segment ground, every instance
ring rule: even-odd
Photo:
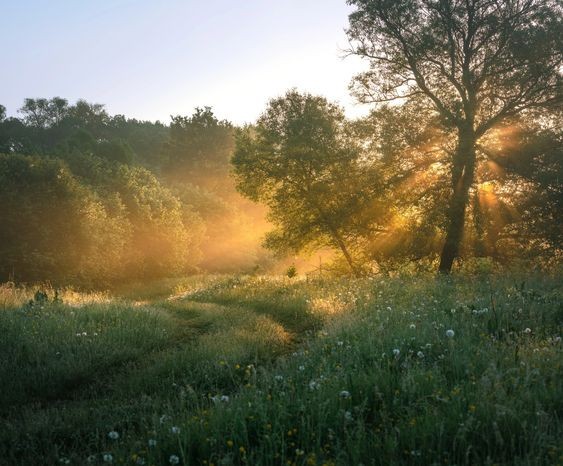
[[[161,282],[156,286],[138,285],[112,293],[79,293],[64,289],[54,301],[53,290],[47,290],[47,298],[8,283],[0,288],[0,465],[103,464],[218,464],[300,465],[563,464],[563,345],[561,341],[563,301],[558,275],[494,274],[438,278],[428,275],[306,281],[298,277],[208,276]]]

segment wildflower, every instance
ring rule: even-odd
[[[87,457],[87,462],[90,463],[94,463],[96,461],[96,457],[95,455],[91,455]]]
[[[170,430],[172,434],[179,434],[180,432],[180,428],[176,426],[172,426]]]
[[[170,455],[169,459],[169,463],[173,465],[179,464],[180,458],[176,455]]]
[[[417,357],[422,359],[423,357],[424,359],[424,353],[422,351],[418,351],[417,353]]]
[[[395,348],[394,350],[393,348],[393,354],[396,358],[397,357],[400,355],[400,349]]]
[[[300,449],[297,449],[295,450],[296,456],[300,456],[304,455],[304,451]]]
[[[166,415],[162,415],[159,420],[160,422],[160,424],[162,424],[171,419],[170,416]]]
[[[345,411],[344,416],[345,420],[348,421],[353,421],[353,417],[351,412],[349,411]]]
[[[274,378],[275,380],[279,382],[279,381],[283,381],[283,379],[284,379],[282,375],[276,375]]]
[[[531,333],[533,331],[529,328],[525,328],[523,332],[527,334]]]
[[[113,457],[110,453],[106,453],[102,455],[104,456],[102,457],[104,462],[111,463],[113,462]]]
[[[313,390],[317,390],[319,387],[319,386],[318,382],[314,381],[311,381],[309,384],[309,389],[313,391]]]
[[[246,452],[245,448],[242,446],[239,447],[239,452],[244,455]]]
[[[299,371],[304,371],[305,369],[306,368],[302,365],[301,365],[298,367]]]
[[[343,346],[344,342],[342,341],[337,341],[337,346]]]
[[[455,334],[455,333],[452,329],[448,329],[446,332],[446,336],[449,338],[453,338]]]
[[[229,402],[229,396],[225,395],[223,395],[220,397],[220,401],[225,402]]]
[[[119,433],[115,431],[112,431],[108,433],[108,437],[113,440],[117,440],[119,437]]]
[[[417,326],[413,323],[412,322],[409,326],[410,329],[415,329],[416,327]]]
[[[157,444],[157,440],[155,439],[149,439],[148,442],[148,446],[151,447],[155,447]]]
[[[343,398],[349,398],[351,396],[349,391],[344,390],[340,392],[340,397]]]
[[[229,448],[232,448],[234,444],[232,440],[227,440],[227,442],[226,443]]]

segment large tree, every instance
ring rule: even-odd
[[[478,141],[497,125],[531,109],[561,105],[562,97],[563,17],[561,3],[556,0],[348,0],[356,9],[350,16],[349,35],[352,53],[370,60],[370,70],[355,78],[353,90],[362,102],[379,102],[423,97],[440,116],[443,124],[456,133],[456,146],[449,156],[451,193],[445,239],[441,255],[439,271],[449,273],[460,249],[470,191],[474,183],[477,163]]]
[[[266,246],[278,252],[292,251],[297,252],[308,247],[329,247],[341,252],[352,272],[359,275],[360,269],[354,255],[359,239],[371,229],[378,229],[372,217],[366,224],[364,214],[369,210],[376,217],[382,214],[382,209],[378,209],[378,190],[374,165],[367,163],[347,124],[342,109],[323,98],[293,91],[272,101],[255,126],[238,133],[235,152],[232,160],[238,190],[252,200],[264,202],[270,209],[269,218],[277,228],[267,235]]]

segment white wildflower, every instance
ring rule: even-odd
[[[113,462],[113,457],[110,453],[106,453],[102,455],[104,456],[102,457],[104,462],[111,463]]]
[[[349,391],[345,390],[344,390],[340,392],[340,397],[343,398],[350,398],[350,396],[351,396]]]
[[[180,458],[176,455],[171,455],[169,458],[169,463],[173,465],[179,464]]]
[[[119,437],[119,433],[115,431],[112,431],[108,433],[108,437],[113,440],[117,440]]]
[[[455,334],[454,330],[450,329],[448,329],[445,333],[448,338],[453,338]]]

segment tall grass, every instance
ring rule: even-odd
[[[172,289],[170,298],[143,296],[145,304],[124,300],[75,307],[60,303],[45,304],[43,310],[21,306],[17,300],[0,311],[0,375],[1,385],[0,464],[122,464],[287,464],[397,465],[408,464],[556,464],[562,461],[563,370],[562,345],[563,302],[557,277],[460,277],[446,281],[422,276],[384,279],[305,281],[266,277],[214,277],[191,279]],[[107,437],[114,430],[120,438]]]

